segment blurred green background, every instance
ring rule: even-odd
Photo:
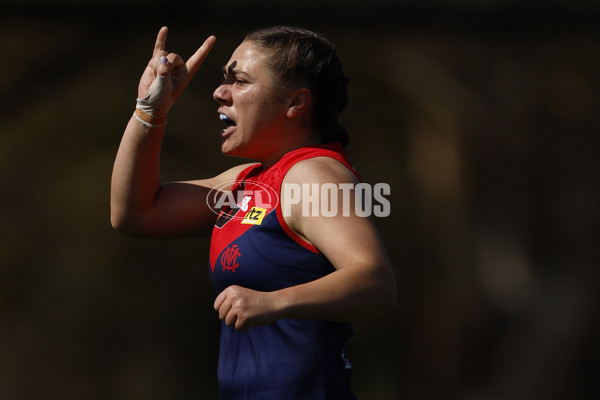
[[[248,30],[276,24],[301,25],[324,33],[336,42],[350,80],[350,105],[342,118],[351,133],[348,153],[365,182],[391,184],[391,217],[376,220],[398,277],[398,306],[385,316],[355,324],[356,336],[348,350],[354,365],[354,389],[360,399],[591,399],[599,396],[599,363],[598,178],[600,66],[600,6],[593,1],[511,1],[507,0],[405,1],[282,1],[0,0],[0,248],[0,399],[215,399],[219,322],[212,308],[214,294],[207,277],[208,240],[136,240],[112,230],[109,219],[109,192],[112,163],[124,128],[134,108],[138,79],[150,56],[157,31],[163,25],[169,25],[168,49],[188,58],[209,34],[217,35],[217,46],[171,112],[162,156],[164,180],[208,177],[240,161],[220,155],[216,107],[211,93],[220,81],[220,68]]]

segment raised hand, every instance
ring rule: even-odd
[[[165,51],[165,45],[168,32],[167,27],[161,27],[156,40],[153,55],[146,68],[140,80],[138,88],[138,107],[153,117],[165,116],[174,102],[187,86],[217,40],[214,36],[208,37],[202,45],[186,62],[178,54]]]

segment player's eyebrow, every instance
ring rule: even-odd
[[[243,75],[245,77],[250,77],[250,75],[240,70],[234,69],[236,63],[235,62],[233,62],[228,69],[226,65],[222,67],[222,72],[225,77],[230,75],[237,76]]]

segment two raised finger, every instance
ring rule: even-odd
[[[183,59],[177,55],[173,53],[170,54],[165,51],[166,44],[166,40],[168,33],[168,28],[165,26],[160,29],[156,39],[153,54],[153,63],[155,63],[156,69],[158,74],[163,76],[167,74],[171,69],[184,64]],[[189,74],[192,75],[197,71],[212,48],[216,41],[216,37],[211,35],[204,42],[192,56],[185,63]]]

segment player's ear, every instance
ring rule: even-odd
[[[301,88],[294,91],[291,96],[288,107],[287,116],[289,118],[295,118],[307,112],[309,108],[311,99],[311,95],[310,91],[306,88]]]

